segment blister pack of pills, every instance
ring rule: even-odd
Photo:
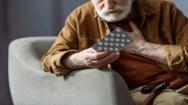
[[[111,51],[118,52],[124,49],[126,46],[127,45],[132,42],[132,39],[127,35],[125,31],[118,27],[119,28],[116,28],[110,33],[102,39],[94,44],[93,47],[95,50],[100,51]]]

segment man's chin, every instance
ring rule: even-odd
[[[123,20],[124,19],[103,19],[107,22],[115,22]]]
[[[115,22],[120,21],[126,18],[126,16],[123,17],[119,16],[106,16],[104,17],[100,17],[103,18],[105,21],[110,22]]]

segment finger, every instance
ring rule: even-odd
[[[129,24],[132,30],[138,32],[139,32],[139,30],[135,23],[131,21],[130,20]]]
[[[110,55],[98,61],[99,64],[103,66],[104,65],[111,63],[117,59],[118,57],[119,59],[120,54],[118,53],[111,53]]]
[[[105,65],[109,64],[113,62],[119,58],[120,54],[118,51],[116,54],[111,54],[107,57],[101,60],[88,62],[88,66],[92,68],[99,68]]]
[[[89,48],[85,51],[92,53],[97,53],[97,51],[92,47]]]
[[[114,59],[111,60],[108,64],[112,63],[113,62],[119,58],[120,57],[120,53],[118,52],[116,56],[115,55]]]
[[[85,61],[85,63],[88,67],[95,68],[98,63],[98,61],[94,60],[96,61],[92,61],[88,59],[83,60]]]
[[[110,55],[112,53],[108,51],[102,51],[104,52],[99,52],[91,55],[91,57],[90,55],[88,59],[93,60],[98,60],[106,57]]]

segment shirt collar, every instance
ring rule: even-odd
[[[134,4],[132,5],[136,7],[134,8],[137,8],[137,11],[143,16],[149,16],[154,14],[155,12],[154,5],[153,7],[150,3],[152,2],[145,0],[135,0]]]
[[[134,4],[133,5],[139,15],[141,19],[141,22],[139,27],[141,28],[144,24],[146,20],[146,16],[149,16],[154,15],[155,11],[154,6],[153,7],[150,3],[150,1],[144,0],[135,0]]]

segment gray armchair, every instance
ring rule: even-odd
[[[26,38],[17,39],[10,43],[9,48],[9,66],[8,64],[9,70],[8,72],[9,76],[9,81],[10,89],[14,105],[134,105],[134,104],[129,94],[127,86],[123,79],[116,72],[112,71],[103,71],[95,69],[91,70],[82,70],[73,72],[67,77],[57,77],[54,75],[49,73],[45,73],[41,68],[40,63],[40,58],[47,50],[51,45],[55,38],[56,37],[30,37]]]
[[[52,43],[56,37],[31,37],[29,38],[23,38],[15,40],[10,43],[9,50],[9,63],[8,67],[10,91],[13,99],[14,105],[133,105],[132,100],[128,93],[128,89],[126,84],[122,78],[116,72],[110,71],[101,71],[96,69],[90,70],[84,70],[72,72],[67,78],[61,77],[57,77],[49,73],[45,73],[41,68],[40,64],[40,60],[41,56],[45,53]],[[174,0],[177,5],[183,12],[187,17],[188,15],[187,6],[188,0]]]

